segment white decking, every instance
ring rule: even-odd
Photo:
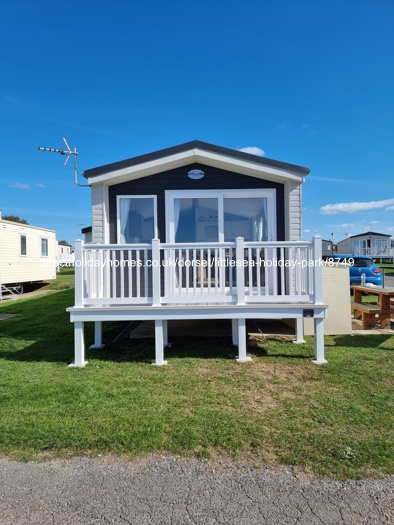
[[[246,354],[246,319],[297,319],[297,342],[303,341],[302,317],[314,317],[315,329],[315,363],[324,363],[323,321],[326,315],[327,307],[322,300],[321,237],[317,237],[311,242],[245,242],[240,237],[233,243],[214,243],[162,244],[156,239],[150,244],[116,245],[84,245],[82,241],[76,241],[75,306],[68,309],[75,332],[75,360],[72,366],[82,366],[86,365],[84,343],[84,322],[95,322],[95,348],[102,345],[101,327],[103,321],[155,320],[156,354],[155,364],[164,365],[164,348],[167,343],[167,321],[174,319],[233,319],[233,341],[238,347],[238,361],[243,362],[250,360]]]

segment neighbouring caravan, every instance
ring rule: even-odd
[[[27,283],[37,282],[56,278],[57,263],[56,252],[57,248],[56,235],[55,231],[29,225],[3,220],[0,213],[0,278],[1,292],[20,293],[23,291],[23,285]]]
[[[73,266],[75,257],[74,254],[74,248],[70,245],[61,244],[57,243],[57,259],[59,267],[64,266]]]

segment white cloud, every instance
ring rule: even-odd
[[[315,136],[317,132],[315,129],[311,128],[309,124],[302,124],[300,128],[300,130],[301,132],[311,136]]]
[[[252,146],[248,146],[250,147],[244,147],[239,149],[238,151],[248,153],[259,156],[265,156],[265,151],[258,147]]]
[[[354,223],[343,223],[336,226],[336,227],[340,229],[347,230],[351,229],[352,228],[360,228],[362,227],[358,224]]]
[[[21,183],[17,182],[18,183],[10,184],[9,187],[17,189],[26,190],[30,190],[32,189],[30,184]]]
[[[386,207],[384,211],[386,212],[390,211],[394,211],[394,205]]]
[[[394,226],[390,227],[389,228],[388,226],[387,231],[392,232],[394,232]]]
[[[355,184],[355,180],[354,179],[350,179],[335,177],[328,177],[317,175],[310,175],[309,180],[313,179],[314,183],[319,182],[330,182],[344,184]],[[370,181],[357,181],[357,185],[362,184],[370,184]]]
[[[39,183],[35,186],[38,188],[45,188],[45,185],[41,183]]]
[[[18,104],[18,100],[14,97],[13,96],[9,96],[3,95],[2,97],[2,101],[7,104],[13,105],[17,105]]]
[[[394,199],[389,199],[380,201],[360,202],[354,202],[334,204],[329,204],[324,206],[320,208],[320,213],[325,214],[353,213],[361,211],[365,211],[373,209],[384,208],[391,205],[394,205]]]

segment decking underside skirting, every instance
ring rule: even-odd
[[[232,319],[232,328],[233,344],[238,347],[238,362],[246,362],[252,359],[246,355],[246,319],[296,319],[297,335],[295,342],[299,343],[303,342],[303,325],[302,321],[305,316],[313,316],[315,331],[315,358],[313,362],[317,364],[326,363],[324,356],[324,319],[327,314],[327,305],[312,303],[270,304],[250,304],[246,305],[222,304],[209,304],[204,305],[177,304],[155,306],[127,305],[115,305],[72,307],[67,309],[70,313],[70,321],[74,323],[75,345],[75,361],[69,366],[76,367],[85,367],[84,322],[95,322],[95,341],[91,348],[100,348],[102,344],[102,321],[141,321],[154,320],[155,326],[155,365],[165,365],[164,349],[168,342],[167,321],[175,320]]]

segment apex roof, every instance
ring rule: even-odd
[[[92,183],[98,182],[98,179],[107,179],[106,175],[117,173],[116,178],[121,177],[128,173],[134,172],[136,178],[150,175],[154,173],[154,167],[161,167],[164,171],[172,168],[197,162],[219,167],[219,163],[237,164],[247,171],[248,166],[254,170],[271,172],[274,179],[278,174],[277,169],[286,172],[288,178],[302,179],[310,172],[308,168],[267,158],[236,150],[210,144],[202,141],[195,140],[186,143],[102,166],[86,170],[83,174]]]
[[[372,236],[391,237],[391,235],[387,234],[379,233],[370,231],[359,234],[358,234],[347,237],[348,239],[351,238],[356,238],[361,237]]]

